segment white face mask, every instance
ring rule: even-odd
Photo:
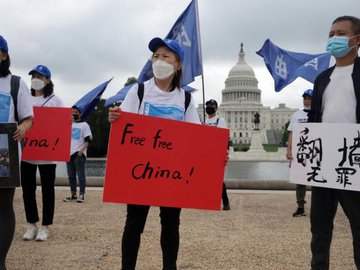
[[[165,80],[169,78],[174,72],[174,66],[166,62],[161,60],[158,60],[152,63],[152,70],[155,77],[156,78],[160,80]]]
[[[34,77],[31,81],[31,88],[35,90],[40,90],[44,88],[45,84],[42,80],[35,78]]]

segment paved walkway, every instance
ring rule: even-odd
[[[295,191],[243,191],[231,190],[229,194],[231,205],[231,211],[211,211],[183,209],[181,219],[181,240],[178,264],[178,270],[193,269],[216,270],[288,269],[292,270],[309,269],[310,253],[309,247],[310,243],[309,216],[297,218],[290,217],[295,205]],[[102,188],[89,188],[86,195],[86,203],[63,203],[62,198],[68,195],[68,189],[59,187],[56,191],[56,208],[54,224],[51,228],[51,235],[47,242],[23,241],[22,236],[26,226],[20,188],[15,193],[15,208],[17,220],[15,237],[8,258],[8,270],[84,269],[89,270],[101,269],[106,270],[120,269],[120,240],[125,217],[125,205],[102,203]],[[152,207],[150,211],[139,252],[137,270],[161,270],[161,254],[159,240],[160,224],[159,226],[158,208]],[[336,217],[331,259],[331,269],[338,269],[342,270],[355,269],[352,252],[352,240],[348,222],[340,208]],[[38,199],[42,195],[38,189]],[[306,200],[310,202],[310,192]]]

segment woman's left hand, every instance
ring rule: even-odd
[[[27,131],[27,128],[23,125],[19,125],[13,135],[13,139],[18,141],[22,141],[20,140],[24,139],[26,131]]]

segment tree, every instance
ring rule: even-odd
[[[124,86],[127,86],[132,84],[137,83],[137,78],[135,77],[129,77],[127,80],[127,81]]]
[[[104,106],[105,102],[105,99],[101,99],[98,105],[88,118],[87,121],[92,131],[93,139],[88,148],[88,157],[105,157],[107,153],[107,149],[109,138],[110,124],[108,120],[108,109]]]

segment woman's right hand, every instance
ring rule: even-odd
[[[108,114],[109,122],[111,123],[115,121],[120,117],[121,110],[118,106],[114,106],[116,107],[109,108],[109,116]]]

